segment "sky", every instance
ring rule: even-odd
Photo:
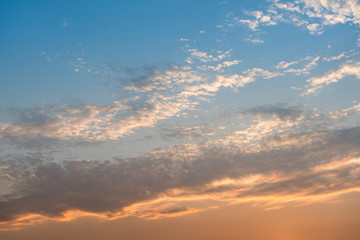
[[[316,0],[216,1],[212,0],[104,1],[39,1],[3,0],[0,4],[0,239],[61,239],[77,237],[81,239],[203,239],[350,240],[358,239],[360,215],[360,2],[356,0]]]

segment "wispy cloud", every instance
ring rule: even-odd
[[[7,122],[0,122],[0,140],[4,141],[9,144],[16,144],[23,147],[41,147],[55,141],[93,143],[119,139],[134,133],[137,129],[147,127],[155,127],[159,121],[180,116],[196,109],[198,105],[205,101],[211,101],[210,97],[215,96],[221,88],[239,88],[258,79],[270,79],[283,74],[258,68],[254,68],[243,71],[242,74],[228,74],[226,69],[239,64],[241,60],[230,60],[231,50],[223,51],[216,51],[214,55],[194,49],[188,49],[189,58],[195,58],[199,62],[186,65],[170,65],[160,69],[154,66],[132,67],[117,66],[110,69],[113,71],[111,85],[120,91],[122,98],[107,105],[96,104],[90,105],[51,105],[30,109],[11,110],[12,115]]]
[[[347,63],[341,66],[337,69],[338,70],[330,71],[320,76],[311,78],[306,81],[309,83],[306,87],[308,89],[302,94],[305,95],[314,94],[318,93],[321,88],[327,85],[329,85],[337,82],[341,80],[347,76],[354,76],[359,79],[360,79],[360,64],[358,63]]]
[[[305,65],[300,68],[289,68],[285,70],[284,71],[284,72],[291,73],[295,73],[296,75],[305,74],[309,74],[311,70],[317,66],[320,59],[320,57],[313,57],[309,56],[302,59],[301,62],[307,62]]]
[[[285,69],[292,65],[296,64],[299,62],[297,61],[288,62],[282,61],[275,67],[278,69]]]

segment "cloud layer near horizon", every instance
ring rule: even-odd
[[[266,135],[254,146],[246,150],[234,144],[224,146],[205,143],[197,145],[199,152],[191,156],[181,155],[182,151],[187,150],[188,146],[178,149],[169,149],[152,153],[136,158],[115,158],[109,161],[97,161],[83,160],[54,162],[41,155],[29,155],[11,154],[1,159],[2,175],[14,184],[15,191],[2,197],[0,205],[0,218],[2,222],[11,225],[21,224],[25,216],[41,216],[45,219],[65,219],[68,213],[75,210],[85,215],[98,215],[109,219],[132,215],[150,218],[160,217],[182,212],[173,209],[192,210],[203,210],[194,208],[188,201],[202,201],[211,199],[220,202],[243,202],[247,201],[262,202],[268,206],[280,206],[290,202],[305,203],[332,198],[343,193],[360,190],[360,147],[360,127],[335,130],[312,130],[295,133],[291,131],[279,132]],[[258,115],[261,110],[267,116],[270,107],[247,111]],[[280,114],[280,120],[285,117],[284,110],[274,109]],[[140,210],[136,207],[138,203],[144,203]],[[158,205],[163,200],[166,204]]]

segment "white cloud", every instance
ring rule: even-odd
[[[242,87],[249,83],[254,82],[258,78],[268,79],[282,75],[283,74],[275,72],[271,72],[258,68],[255,68],[244,71],[242,75],[238,74],[226,75],[217,75],[216,80],[210,83],[206,83],[199,85],[186,87],[185,90],[195,93],[205,91],[205,93],[213,93],[219,91],[220,88],[224,87],[233,88]]]
[[[303,94],[303,95],[316,94],[319,90],[321,88],[325,86],[330,84],[335,83],[347,76],[351,76],[352,75],[360,79],[360,63],[348,63],[343,65],[338,69],[334,71],[330,71],[320,76],[311,78],[306,81],[310,84],[306,86],[307,90]]]
[[[299,6],[294,3],[288,3],[290,2],[284,3],[277,2],[274,4],[277,8],[282,9],[284,9],[288,11],[302,13],[302,11],[301,11]]]
[[[190,56],[197,59],[202,62],[213,62],[218,61],[225,57],[227,57],[230,52],[228,52],[221,54],[217,56],[213,56],[213,55],[206,52],[202,52],[196,49],[188,49],[189,53],[190,51]]]
[[[270,22],[271,18],[270,16],[262,16],[260,20],[262,22]]]
[[[311,19],[317,20],[321,21],[317,23],[310,23],[306,26],[311,34],[321,34],[323,31],[323,26],[325,25],[343,24],[347,22],[351,22],[356,24],[360,24],[360,6],[358,0],[302,0],[294,3],[290,3],[284,4],[280,3],[276,3],[275,6],[282,9],[298,13]]]
[[[261,39],[257,38],[252,39],[254,38],[246,38],[245,41],[247,41],[251,42],[255,44],[261,44],[265,42]]]
[[[310,32],[310,34],[318,34],[318,35],[323,33],[322,29],[323,29],[321,25],[317,23],[311,23],[313,24],[309,24],[306,26],[307,28]]]
[[[311,17],[320,18],[324,25],[331,25],[341,23],[343,24],[347,22],[352,22],[356,24],[360,24],[360,6],[358,0],[304,0],[300,1],[304,4],[307,16]]]
[[[200,70],[206,71],[207,70],[219,71],[223,71],[223,68],[230,67],[238,64],[242,62],[242,60],[234,60],[232,61],[225,61],[216,65],[217,66],[206,65],[198,66],[196,67]]]
[[[317,57],[313,57],[309,56],[300,60],[299,62],[307,62],[305,61],[309,62],[306,64],[301,68],[289,68],[284,71],[284,72],[291,73],[296,73],[294,74],[299,75],[304,74],[305,75],[310,73],[310,69],[311,70],[317,66],[318,62],[321,58],[319,56]]]
[[[350,22],[359,25],[360,23],[360,3],[356,0],[298,0],[300,1],[291,2],[275,1],[267,10],[268,15],[266,15],[261,11],[254,11],[247,14],[253,17],[253,19],[239,19],[237,16],[232,19],[235,24],[229,22],[229,26],[235,26],[236,23],[246,24],[251,31],[259,31],[260,26],[276,25],[281,22],[286,23],[292,22],[297,26],[305,27],[311,34],[321,35],[324,31],[324,26],[338,24],[343,24]]]
[[[328,58],[324,57],[326,58],[323,58],[324,60],[329,62],[330,61],[340,60],[340,59],[348,57],[346,54],[348,52],[344,51],[346,52],[343,52],[340,54],[339,55]]]
[[[249,28],[253,31],[258,31],[259,21],[257,20],[251,20],[245,19],[247,20],[240,19],[242,20],[238,20],[238,22],[243,24],[247,24]]]
[[[329,114],[331,118],[337,119],[347,117],[345,118],[350,118],[350,116],[360,112],[360,102],[358,102],[354,101],[353,106],[349,107],[348,108],[337,111],[331,111]]]
[[[282,61],[275,67],[278,69],[285,69],[292,65],[296,64],[299,62],[297,61],[288,62]]]

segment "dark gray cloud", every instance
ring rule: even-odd
[[[297,106],[297,107],[288,106],[285,104],[279,104],[275,105],[265,105],[254,107],[243,111],[240,113],[246,115],[248,114],[262,117],[263,116],[269,116],[276,117],[283,121],[288,120],[294,120],[299,117],[303,115],[304,113],[301,107]]]
[[[146,66],[136,67],[116,66],[110,66],[110,69],[119,75],[119,77],[118,77],[120,81],[126,81],[126,84],[131,83],[133,83],[140,86],[139,84],[147,82],[145,81],[156,74],[154,73],[156,72],[158,68],[156,66],[152,65],[148,65]]]
[[[0,139],[7,143],[11,144],[16,143],[20,146],[28,148],[39,147],[48,147],[52,144],[54,144],[55,138],[48,137],[40,134],[35,133],[30,135],[26,134],[25,131],[19,132],[16,131],[16,127],[20,128],[33,129],[45,129],[55,125],[60,121],[54,114],[54,112],[57,112],[58,106],[54,106],[54,111],[48,111],[50,107],[42,108],[38,107],[32,108],[26,108],[22,109],[16,108],[12,108],[4,109],[4,113],[2,117],[8,118],[12,123],[11,125],[2,127],[0,130]]]
[[[154,77],[158,75],[160,71],[169,70],[173,69],[172,65],[168,64],[161,65],[147,65],[135,67],[119,66],[109,66],[113,73],[112,80],[114,82],[110,83],[116,87],[121,87],[121,88],[125,87],[135,89],[145,89],[150,86],[154,84]],[[151,87],[151,89],[156,91],[156,88]]]
[[[286,140],[304,138],[309,140],[306,144],[289,146],[249,153],[235,147],[220,148],[210,147],[204,150],[203,154],[191,159],[184,158],[175,160],[155,155],[147,155],[143,157],[123,159],[115,158],[110,161],[64,161],[60,163],[56,163],[42,154],[20,156],[16,155],[9,155],[1,159],[1,169],[2,175],[14,183],[13,193],[3,196],[0,205],[0,221],[9,221],[26,214],[34,213],[52,217],[59,217],[65,212],[71,210],[80,210],[88,212],[113,214],[120,211],[125,207],[140,202],[153,199],[173,188],[185,189],[185,192],[201,194],[236,189],[236,186],[224,186],[208,188],[203,187],[215,180],[226,178],[237,178],[254,174],[276,174],[285,178],[270,183],[262,182],[241,193],[238,197],[278,194],[288,194],[299,193],[307,195],[318,195],[347,189],[360,186],[360,178],[351,165],[334,169],[327,169],[315,173],[310,170],[317,166],[354,157],[360,157],[360,126],[350,129],[334,130],[323,132],[312,132],[295,135],[288,135]]]
[[[160,212],[160,214],[174,214],[184,212],[190,209],[187,209],[189,208],[182,206],[184,207],[173,208],[165,210]]]

